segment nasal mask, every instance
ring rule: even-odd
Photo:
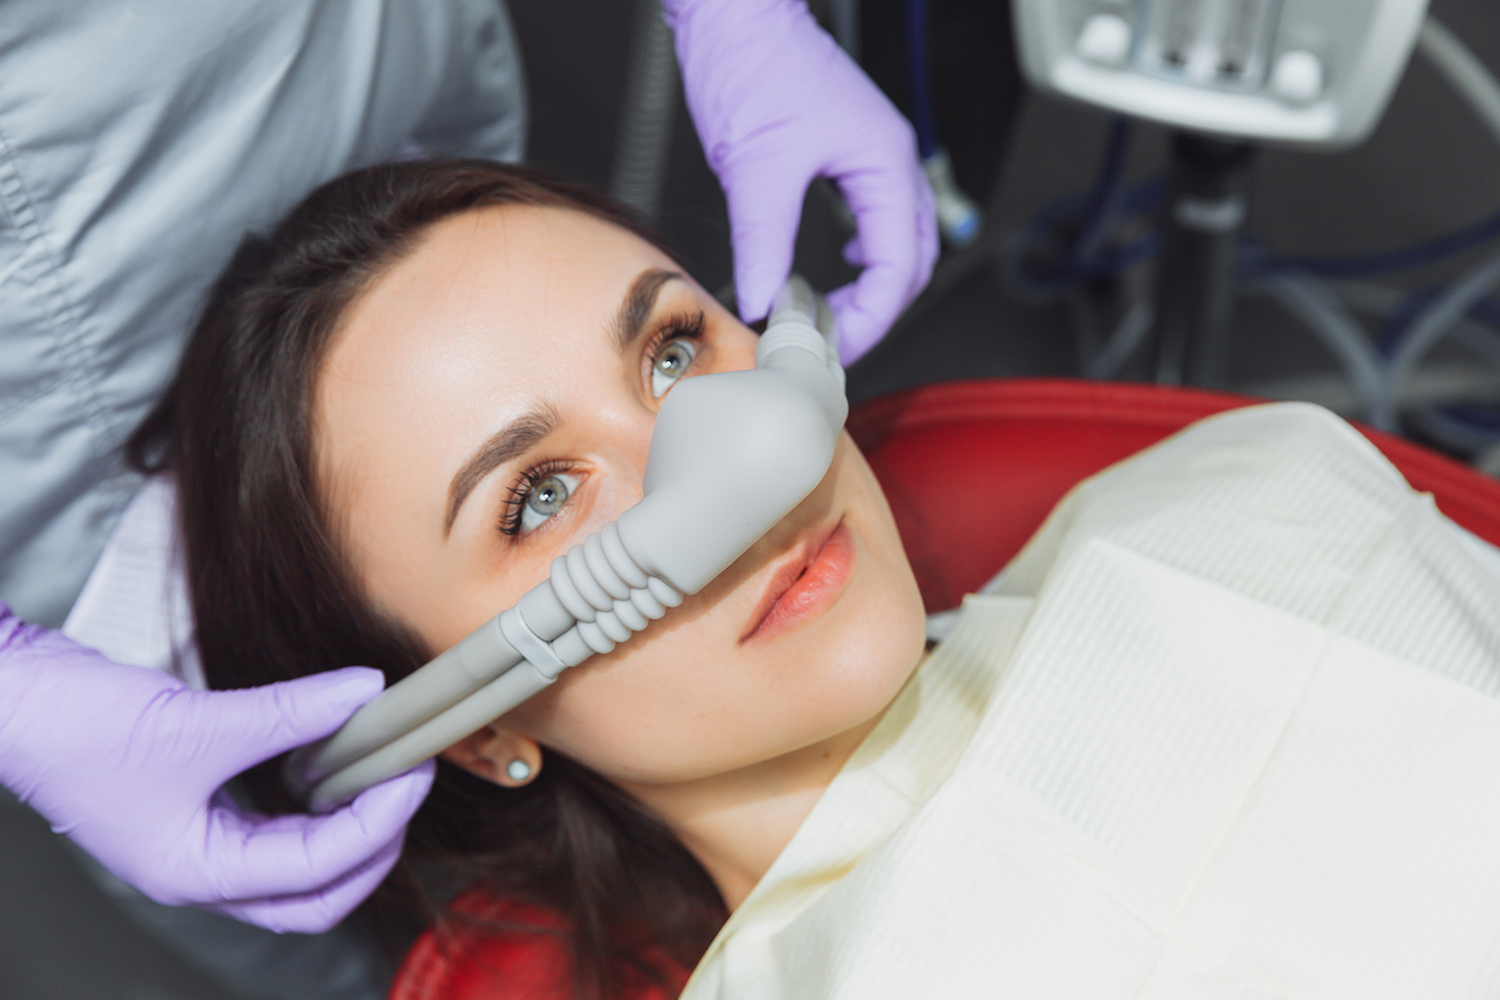
[[[713,580],[818,486],[830,466],[848,408],[833,319],[825,301],[795,277],[777,296],[751,370],[706,374],[681,381],[666,395],[657,417],[644,474],[642,500],[552,562],[549,577],[454,646],[364,705],[336,734],[293,755],[286,776],[314,811],[329,811],[364,790],[410,769],[501,716],[553,683],[562,671],[615,648]]]

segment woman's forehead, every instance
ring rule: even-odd
[[[531,206],[508,206],[474,211],[436,223],[412,252],[375,281],[349,307],[325,362],[325,376],[380,379],[437,361],[460,362],[452,353],[469,356],[472,363],[531,354],[541,349],[574,357],[608,349],[607,327],[627,289],[644,268],[671,266],[670,259],[650,244],[616,226],[574,210]]]
[[[638,237],[607,222],[575,210],[535,206],[507,206],[473,211],[445,219],[430,228],[412,252],[373,283],[350,310],[349,320],[357,322],[371,307],[384,310],[394,305],[403,312],[439,318],[480,310],[484,315],[509,314],[518,317],[612,307],[625,287],[643,267],[669,262],[664,254]]]
[[[381,477],[430,465],[433,475],[460,460],[459,452],[521,414],[547,406],[565,415],[623,383],[613,327],[621,302],[642,272],[672,264],[669,258],[631,233],[577,211],[529,206],[510,206],[467,213],[437,223],[411,253],[377,280],[351,305],[323,363],[316,391],[316,448],[325,471]]]

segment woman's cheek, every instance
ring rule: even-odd
[[[785,707],[762,703],[766,678],[737,656],[732,633],[719,622],[712,606],[696,607],[693,598],[630,643],[565,673],[553,686],[513,712],[509,721],[546,747],[562,753],[613,780],[657,783],[677,781],[752,762],[761,750],[766,727],[752,720],[785,713]]]
[[[662,782],[702,776],[703,772],[746,765],[816,742],[868,720],[893,699],[919,661],[925,640],[925,618],[919,594],[888,508],[869,467],[846,436],[833,502],[856,528],[859,561],[848,591],[821,622],[811,621],[758,653],[734,642],[743,626],[741,603],[732,596],[754,576],[723,575],[630,643],[563,675],[554,686],[511,714],[514,723],[540,742],[615,780]],[[633,500],[603,482],[576,540],[617,516]]]
[[[921,655],[925,623],[914,590],[902,586],[902,575],[877,572],[869,578],[880,583],[846,595],[860,602],[830,630],[812,629],[775,651],[746,652],[738,646],[714,655],[707,650],[716,640],[692,623],[642,648],[601,656],[524,707],[528,735],[611,779],[624,782],[659,784],[691,780],[761,762],[838,734],[877,715],[902,687]]]
[[[606,684],[601,677],[569,672],[554,685],[511,713],[506,721],[547,748],[559,752],[606,777],[618,780],[624,776],[654,769],[654,763],[663,755],[659,745],[672,721],[661,717],[663,706],[652,702],[637,686]],[[609,657],[597,657],[590,664],[597,671],[610,672],[620,665],[608,663]]]

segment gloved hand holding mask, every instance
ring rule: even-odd
[[[939,249],[931,191],[918,159],[913,128],[816,21],[800,0],[664,0],[664,12],[675,33],[687,102],[710,164],[725,190],[730,217],[739,310],[747,321],[766,317],[773,297],[789,276],[804,193],[810,181],[822,175],[835,183],[857,220],[858,231],[844,251],[849,263],[865,268],[858,280],[828,296],[839,323],[842,360],[847,366],[869,351],[927,282]]]
[[[279,931],[317,932],[334,925],[378,885],[399,856],[405,825],[425,796],[433,778],[430,764],[371,789],[330,816],[263,817],[240,809],[221,790],[226,781],[261,760],[329,734],[383,687],[378,671],[351,668],[241,691],[195,691],[163,672],[117,664],[56,632],[25,624],[0,603],[0,781],[124,881],[158,902],[199,906]]]

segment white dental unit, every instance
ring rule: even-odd
[[[1427,9],[1423,0],[1015,0],[1019,55],[1028,80],[1035,86],[1131,116],[1214,134],[1332,148],[1360,142],[1375,125],[1404,69]]]
[[[1398,347],[1374,346],[1320,277],[1385,273],[1454,255],[1495,235],[1493,219],[1408,251],[1335,260],[1277,259],[1267,254],[1245,233],[1255,148],[1263,143],[1307,151],[1340,151],[1364,141],[1379,122],[1415,48],[1425,56],[1494,134],[1500,139],[1500,86],[1460,38],[1427,14],[1427,0],[1015,0],[1014,13],[1020,64],[1033,87],[1117,114],[1089,216],[1063,269],[1073,284],[1118,275],[1126,266],[1096,253],[1131,208],[1121,181],[1131,118],[1170,127],[1165,186],[1149,248],[1142,244],[1123,256],[1128,262],[1156,257],[1151,295],[1135,304],[1100,357],[1089,363],[1091,375],[1117,375],[1138,344],[1143,348],[1135,375],[1167,384],[1225,385],[1227,377],[1227,337],[1235,300],[1242,291],[1271,297],[1304,323],[1339,361],[1362,404],[1358,416],[1386,430],[1396,430],[1400,399],[1418,362],[1493,285],[1493,277],[1475,270],[1479,291],[1455,281],[1453,293],[1407,324]]]

